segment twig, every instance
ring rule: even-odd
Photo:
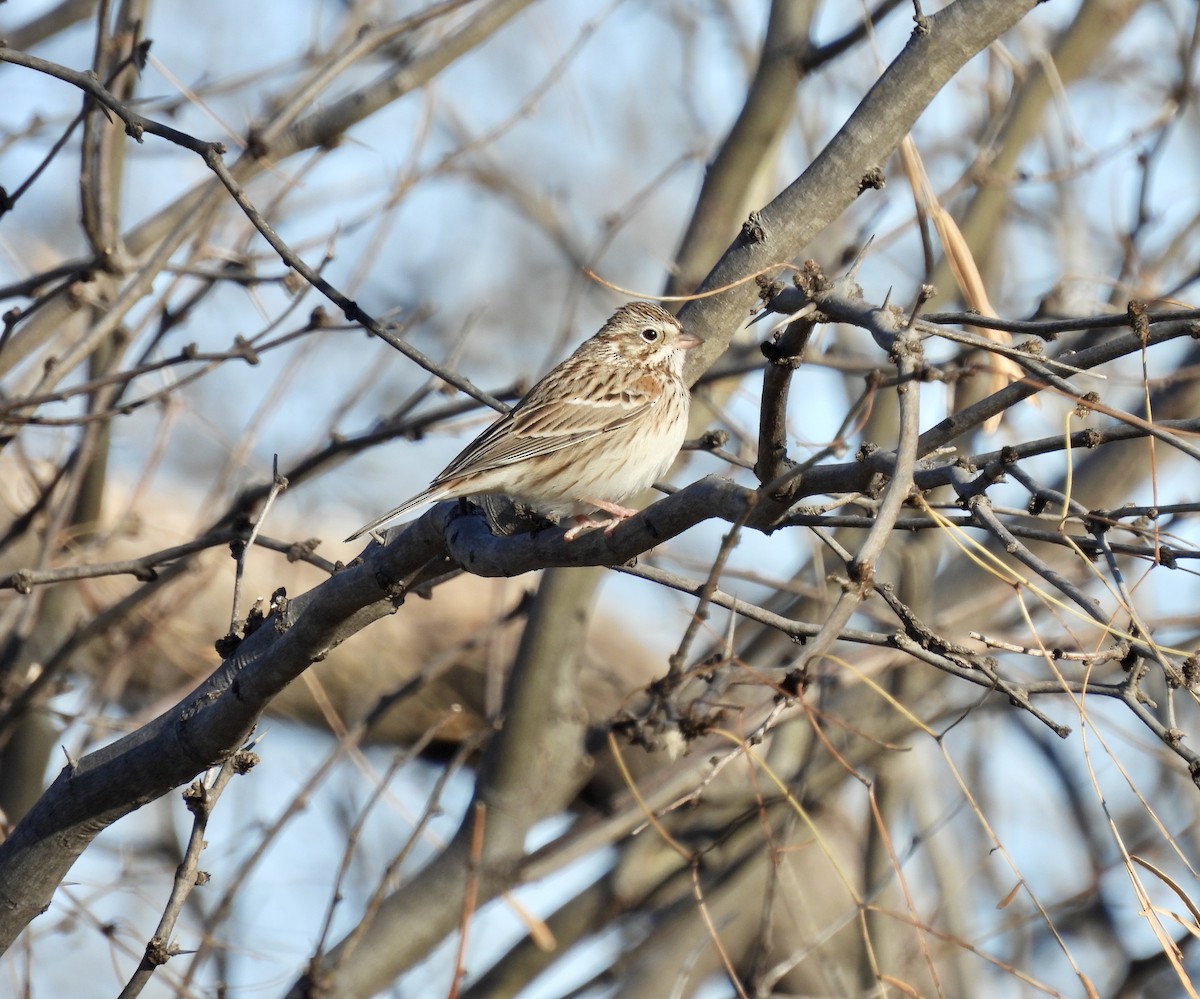
[[[158,967],[182,951],[170,940],[184,904],[195,886],[207,883],[209,875],[199,870],[199,860],[205,845],[204,834],[215,804],[234,775],[247,773],[259,761],[250,744],[224,762],[211,784],[206,785],[202,779],[197,780],[184,792],[183,797],[194,818],[192,829],[183,859],[177,868],[169,899],[156,929],[148,943],[142,961],[120,994],[120,999],[131,999],[139,995]]]
[[[459,937],[453,965],[451,986],[448,992],[448,999],[457,999],[466,971],[465,961],[470,927],[476,909],[480,876],[484,847],[487,806],[485,802],[476,801],[473,806],[470,850],[467,862],[467,880],[463,898],[459,929]]]
[[[792,320],[774,342],[762,343],[762,351],[767,360],[763,375],[763,387],[760,408],[758,451],[754,471],[761,485],[774,480],[789,470],[787,439],[787,406],[792,375],[802,362],[805,349],[816,326],[816,320],[807,315]],[[809,311],[815,311],[815,305]]]
[[[724,536],[718,552],[711,565],[697,604],[676,650],[669,658],[668,678],[677,679],[684,665],[690,647],[707,615],[707,606],[711,596],[717,589],[721,576],[736,545],[741,531],[755,510],[755,504],[752,497]]]
[[[302,275],[308,283],[337,306],[349,321],[358,323],[399,351],[410,360],[471,397],[496,410],[504,412],[508,407],[456,373],[445,369],[407,342],[395,336],[352,300],[337,289],[308,265],[283,241],[250,201],[243,188],[232,175],[221,158],[222,149],[216,144],[207,144],[200,154],[244,213],[286,264]]]
[[[273,457],[273,469],[272,484],[259,515],[255,518],[249,535],[244,542],[238,542],[235,553],[236,564],[229,635],[236,634],[239,626],[239,605],[247,553],[251,550],[276,498],[288,485],[287,478],[279,474],[277,453]]]
[[[366,905],[361,919],[340,944],[337,953],[340,961],[352,960],[353,956],[387,896],[396,871],[415,847],[428,824],[442,812],[441,800],[448,783],[465,764],[468,758],[477,751],[484,737],[484,732],[462,741],[452,759],[440,772],[428,797],[426,806],[408,839],[383,870],[376,887]],[[314,983],[326,974],[332,973],[334,966],[321,969],[322,953],[316,951],[309,964],[308,980]]]

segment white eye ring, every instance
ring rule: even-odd
[[[660,336],[660,332],[658,329],[651,327],[647,327],[642,330],[640,335],[643,340],[648,343],[652,343],[658,340]]]

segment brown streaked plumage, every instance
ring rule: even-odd
[[[701,343],[664,310],[647,302],[632,302],[620,307],[595,335],[535,384],[516,407],[490,425],[443,470],[425,490],[354,532],[348,542],[415,508],[434,501],[487,493],[503,493],[552,517],[574,516],[578,524],[567,533],[568,540],[589,527],[603,527],[608,532],[635,511],[617,504],[647,488],[667,471],[685,439],[690,394],[682,376],[685,351]],[[593,522],[584,515],[598,509],[612,515],[609,521]]]

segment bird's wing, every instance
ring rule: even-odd
[[[458,476],[492,469],[554,453],[626,426],[638,419],[654,405],[654,400],[648,393],[624,391],[591,399],[581,397],[540,401],[531,395],[512,411],[491,425],[452,461],[434,481],[434,485]]]
[[[346,541],[351,541],[400,515],[439,497],[439,487],[460,476],[489,471],[532,458],[557,452],[627,425],[636,420],[655,404],[652,397],[635,389],[599,396],[594,399],[577,398],[540,400],[532,391],[521,404],[489,426],[449,464],[425,490],[355,531]]]

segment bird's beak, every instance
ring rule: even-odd
[[[686,332],[682,332],[678,337],[676,341],[676,345],[679,349],[688,350],[700,345],[703,341],[698,337],[693,334]]]

